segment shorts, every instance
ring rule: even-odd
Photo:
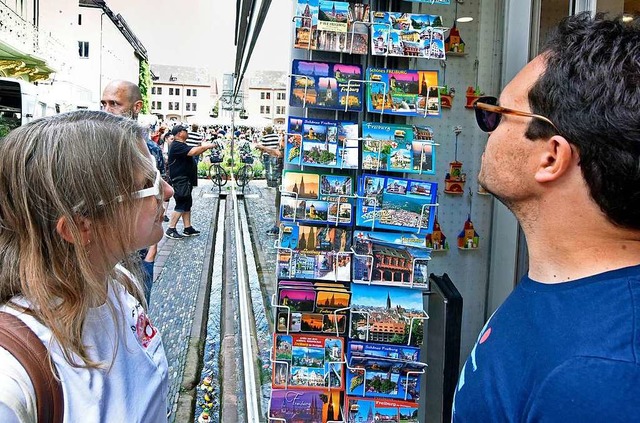
[[[189,212],[191,209],[193,201],[192,196],[192,191],[193,187],[187,177],[182,176],[172,179],[172,186],[174,190],[174,197],[176,204],[174,210],[177,212]]]
[[[193,201],[192,196],[190,193],[188,196],[184,197],[176,197],[174,196],[175,203],[174,211],[179,212],[190,212],[192,207]]]
[[[277,188],[281,186],[282,182],[283,159],[264,154],[262,158],[264,167],[265,175],[266,182],[268,187]]]

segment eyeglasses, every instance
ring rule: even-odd
[[[503,114],[536,118],[542,120],[550,125],[559,133],[559,131],[554,123],[549,119],[543,116],[527,112],[512,109],[504,107],[498,105],[498,100],[496,97],[487,96],[481,97],[474,103],[475,114],[477,123],[481,130],[485,132],[492,132],[497,128],[501,120],[501,115]]]
[[[162,194],[162,180],[160,172],[157,168],[153,187],[146,188],[132,192],[131,197],[135,199],[141,199],[153,196],[158,200],[162,200],[163,195]],[[114,198],[114,201],[120,202],[124,202],[124,197],[121,195],[119,195]],[[101,201],[97,204],[104,207],[105,201]]]
[[[140,199],[145,198],[152,196],[156,197],[156,199],[161,200],[162,198],[162,181],[160,171],[156,168],[156,176],[152,187],[142,189],[131,193],[132,198],[136,199]],[[118,196],[114,199],[119,202],[123,201],[123,196]]]
[[[153,196],[158,200],[162,200],[163,198],[162,180],[161,176],[160,171],[156,169],[156,174],[153,186],[132,192],[131,197],[135,199],[141,199]],[[85,204],[83,200],[79,204],[73,207],[73,212],[79,212]],[[122,202],[124,201],[124,196],[120,195],[114,197],[113,201]],[[101,200],[98,203],[99,206],[104,206],[106,205],[105,201]]]

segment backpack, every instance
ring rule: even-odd
[[[0,347],[4,348],[18,360],[29,376],[35,391],[38,423],[62,423],[64,414],[64,400],[62,387],[56,372],[49,365],[48,352],[45,346],[37,336],[24,322],[14,315],[4,312],[0,312]]]

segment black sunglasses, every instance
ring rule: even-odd
[[[537,118],[549,124],[559,133],[559,132],[555,124],[549,119],[543,116],[527,112],[520,111],[504,107],[498,105],[498,100],[496,97],[487,96],[481,97],[474,103],[475,114],[477,123],[481,130],[485,132],[493,132],[498,126],[500,122],[502,114],[514,115],[517,116]]]

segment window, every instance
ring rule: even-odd
[[[78,24],[79,26],[82,25],[82,14],[78,14]]]
[[[193,112],[197,111],[197,105],[196,103],[192,103],[192,111],[195,111]]]
[[[158,95],[162,95],[162,87],[158,87],[157,89],[157,93]]]
[[[186,96],[191,96],[191,89],[186,89]]]
[[[260,113],[263,114],[265,113],[265,106],[261,105],[260,108]]]
[[[265,92],[261,92],[261,97],[260,97],[263,101],[265,98],[265,94],[266,94]]]
[[[84,58],[88,58],[89,56],[89,42],[85,41],[79,41],[78,43],[79,53],[79,57]]]
[[[186,111],[191,111],[191,103],[185,103],[186,105]]]
[[[276,106],[276,114],[285,114],[285,107],[283,106]]]
[[[181,89],[177,88],[175,90],[175,95],[180,95],[180,90]]]
[[[173,88],[169,88],[169,95],[173,95],[174,94],[174,90]]]
[[[169,104],[168,108],[169,110],[173,110],[173,103],[171,102],[167,103]]]
[[[286,100],[286,93],[277,93],[277,100]]]
[[[180,102],[174,102],[174,110],[180,110],[179,103]]]
[[[155,109],[156,107],[156,103],[157,102],[153,101],[151,103],[151,109]]]
[[[152,94],[156,94],[156,87],[152,87]]]
[[[192,89],[192,94],[193,96],[197,96],[197,89]]]
[[[265,112],[266,114],[270,114],[270,106],[266,106],[265,108]]]
[[[272,93],[268,92],[266,94],[266,99],[269,100],[270,100],[271,96],[270,94]]]
[[[159,101],[155,104],[157,104],[157,109],[162,109],[162,103],[163,102]]]

